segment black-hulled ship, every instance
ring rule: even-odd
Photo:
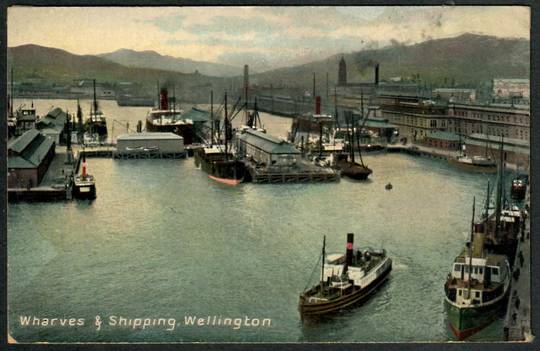
[[[392,268],[392,261],[387,255],[385,250],[363,249],[353,248],[354,234],[348,233],[347,238],[346,254],[325,254],[325,240],[323,241],[321,274],[319,283],[301,294],[299,300],[299,311],[302,317],[319,316],[336,312],[367,299],[387,279]]]
[[[486,227],[486,235],[485,246],[491,253],[502,254],[507,256],[511,265],[514,264],[513,260],[515,256],[515,252],[517,247],[518,236],[522,226],[522,213],[518,207],[509,203],[505,196],[504,185],[505,161],[504,163],[503,139],[501,139],[500,155],[500,159],[498,163],[498,172],[495,196],[495,203],[494,210],[487,216]],[[488,199],[490,199],[489,188],[488,189]]]
[[[177,109],[175,98],[169,100],[167,88],[161,88],[159,95],[159,100],[156,108],[152,109],[148,114],[146,118],[146,132],[170,132],[183,137],[185,145],[190,145],[194,142],[195,136],[194,125],[192,120],[183,117],[183,112],[181,109]]]
[[[88,141],[96,141],[101,143],[106,141],[108,133],[107,126],[107,121],[105,116],[99,108],[96,95],[96,81],[94,78],[93,83],[93,102],[91,110],[88,118],[85,122],[85,129]]]
[[[525,198],[528,182],[528,176],[526,175],[520,175],[518,176],[512,180],[511,189],[511,197],[516,200],[519,201],[523,200]]]
[[[347,129],[347,136],[349,148],[349,158],[345,159],[345,157],[337,162],[337,166],[341,171],[341,175],[357,180],[367,180],[372,171],[370,168],[365,165],[362,158],[360,146],[359,139],[355,131],[359,132],[359,128],[355,128],[354,118],[352,113],[349,110],[346,116],[347,124],[352,126],[351,130]],[[356,162],[355,158],[354,147],[355,141],[358,147],[358,154],[360,159],[360,163]]]
[[[82,166],[81,174],[76,176],[73,181],[72,196],[77,199],[87,199],[91,200],[96,198],[96,194],[95,177],[87,173],[86,158],[84,152],[82,155]]]
[[[194,155],[196,165],[200,166],[202,170],[208,174],[208,177],[218,182],[228,185],[237,185],[243,181],[246,175],[246,170],[244,164],[239,160],[235,156],[231,149],[232,127],[228,117],[227,104],[227,94],[225,94],[224,105],[224,122],[223,127],[224,143],[214,144],[214,136],[212,131],[211,142],[209,146],[196,149]],[[213,115],[213,106],[212,108],[212,117],[211,123],[214,124]]]
[[[471,238],[466,248],[455,259],[444,287],[445,295],[445,302],[449,325],[454,335],[460,340],[467,338],[485,327],[498,318],[505,308],[510,289],[511,280],[510,273],[510,264],[506,255],[492,253],[485,245],[487,231],[487,206],[483,218],[480,222],[474,223],[474,204],[473,206],[473,219],[471,225]]]

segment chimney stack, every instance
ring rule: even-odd
[[[320,96],[316,96],[315,113],[316,115],[320,115],[321,113],[321,98]]]
[[[379,83],[379,63],[377,63],[375,67],[375,85],[378,85]]]
[[[347,236],[346,256],[346,266],[351,266],[353,262],[352,263],[353,257],[353,252],[354,234],[352,233],[348,233]]]
[[[168,93],[166,88],[161,88],[160,95],[160,109],[163,110],[168,110]]]

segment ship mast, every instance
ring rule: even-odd
[[[499,148],[500,156],[498,172],[498,179],[496,195],[496,205],[495,209],[496,211],[495,216],[496,214],[495,223],[495,239],[498,240],[500,228],[500,219],[502,207],[502,197],[503,179],[504,175],[503,154],[504,156],[503,149],[504,137],[501,137],[501,144]]]
[[[227,101],[227,94],[225,91],[224,102],[224,131],[225,155],[225,159],[228,160],[228,130],[229,126],[228,128]]]
[[[361,165],[364,166],[363,160],[362,157],[360,143],[361,132],[362,126],[363,128],[363,122],[359,128],[360,129],[358,132],[357,130],[356,138],[359,154]],[[363,96],[363,92],[361,92],[361,118],[362,122],[364,118],[364,111]]]
[[[93,79],[93,98],[94,114],[97,115],[98,107],[98,105],[96,95],[96,81],[97,80]]]
[[[326,236],[324,236],[323,239],[322,256],[322,260],[321,277],[321,293],[322,291],[322,285],[324,281],[324,275],[325,257],[325,242]]]
[[[469,267],[468,271],[469,275],[468,280],[468,297],[470,300],[471,290],[472,269],[472,248],[474,237],[474,226],[475,206],[475,197],[473,197],[473,207],[471,225],[471,234],[469,246],[469,255],[468,253],[469,259]]]
[[[10,117],[12,117],[14,116],[13,111],[13,96],[14,88],[13,77],[13,73],[14,71],[12,66],[11,71],[11,83],[10,88],[11,92],[10,101]]]
[[[211,90],[210,95],[210,101],[211,119],[211,145],[210,145],[212,148],[214,141],[214,123],[213,104],[213,90]]]

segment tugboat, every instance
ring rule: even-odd
[[[174,95],[170,105],[169,103],[168,90],[165,88],[161,88],[157,108],[151,110],[146,117],[146,131],[151,132],[171,132],[183,137],[185,145],[190,145],[194,142],[195,136],[194,125],[192,120],[183,117],[183,110],[179,109],[176,109],[176,98]]]
[[[299,301],[299,311],[302,318],[312,316],[319,316],[336,312],[366,299],[382,284],[386,281],[392,268],[392,261],[387,255],[385,250],[363,249],[353,249],[354,233],[348,233],[346,254],[332,254],[325,256],[325,237],[323,241],[321,275],[319,283],[301,294]]]
[[[516,177],[516,178],[512,180],[511,191],[511,197],[516,200],[520,201],[524,199],[526,194],[528,180],[528,176],[524,175],[520,175]]]
[[[106,117],[104,116],[103,112],[99,110],[96,94],[96,81],[94,78],[93,83],[93,102],[89,117],[86,121],[85,126],[86,133],[87,133],[91,141],[97,141],[101,143],[105,142],[108,134],[107,127]]]
[[[444,287],[445,293],[445,302],[449,324],[454,335],[461,341],[479,331],[494,321],[505,308],[510,289],[511,278],[510,273],[510,265],[507,256],[488,252],[484,245],[487,228],[487,207],[482,223],[474,223],[474,201],[473,204],[473,219],[471,225],[471,239],[467,246],[455,260]]]
[[[96,198],[96,194],[95,179],[92,175],[87,174],[86,156],[83,151],[82,158],[82,170],[81,174],[76,176],[73,183],[73,197],[77,199],[87,199],[92,200]]]
[[[227,95],[225,92],[224,107],[224,144],[213,145],[213,135],[211,135],[212,142],[210,146],[196,149],[194,154],[195,158],[195,164],[200,167],[204,172],[208,173],[208,178],[224,184],[234,186],[240,184],[244,179],[246,172],[244,164],[236,158],[230,149],[229,141],[232,137],[232,127],[228,118],[227,103]],[[213,122],[213,107],[212,109],[212,124]]]

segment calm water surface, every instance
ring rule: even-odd
[[[8,293],[10,334],[19,341],[358,341],[444,341],[452,339],[446,326],[443,299],[443,285],[453,259],[460,251],[468,235],[473,195],[481,204],[488,176],[463,173],[447,166],[445,162],[396,154],[372,154],[364,158],[374,172],[369,182],[360,183],[342,179],[339,183],[323,184],[260,185],[248,183],[230,187],[215,183],[194,166],[193,160],[131,160],[89,159],[89,171],[97,177],[98,197],[94,202],[83,201],[31,204],[10,204],[8,214]],[[320,254],[323,234],[327,236],[327,252],[344,251],[347,232],[354,232],[357,245],[386,248],[394,263],[391,279],[366,303],[326,321],[302,324],[297,311],[298,296],[306,286]],[[97,332],[94,322],[96,314],[105,319],[112,315],[130,318],[175,318],[181,325],[169,332],[162,326],[136,330],[104,325]],[[270,318],[272,325],[266,328],[209,326],[183,326],[185,316],[215,316],[225,318]],[[20,327],[20,316],[85,318],[85,325],[78,327]],[[144,118],[147,108],[118,108],[114,102],[103,101],[103,108],[110,117],[113,111],[132,121]],[[262,115],[267,129],[278,135],[284,135],[290,120]],[[502,322],[498,320],[472,340],[502,340]],[[63,106],[55,100],[35,101],[39,115],[47,105]],[[75,102],[61,100],[70,111]],[[394,189],[388,192],[383,188],[390,181]]]

